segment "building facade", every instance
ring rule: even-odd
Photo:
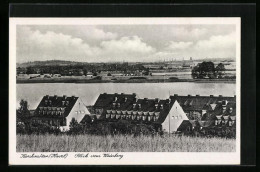
[[[42,98],[42,99],[35,111],[33,116],[31,120],[50,124],[52,126],[59,127],[62,131],[64,130],[68,130],[72,118],[75,118],[79,123],[83,119],[85,115],[90,115],[90,113],[84,104],[79,97],[72,96],[70,97],[65,96],[67,95],[60,96],[60,97],[56,95],[52,96],[47,95]]]
[[[181,129],[179,128],[185,129],[190,126],[187,130],[191,130],[197,127],[199,128],[208,126],[215,122],[220,116],[222,125],[224,119],[225,124],[234,125],[235,122],[236,99],[235,97],[212,96],[198,96],[200,95],[192,96],[191,95],[185,96],[179,96],[176,94],[166,99],[161,100],[157,98],[153,99],[144,98],[139,100],[135,94],[108,94],[104,93],[99,96],[93,107],[95,114],[99,114],[101,120],[112,122],[116,122],[120,120],[127,120],[135,124],[145,124],[157,126],[157,130],[161,130],[172,133]],[[187,123],[187,127],[183,125]]]

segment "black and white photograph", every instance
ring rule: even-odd
[[[10,78],[9,123],[10,146],[9,155],[12,163],[27,164],[103,164],[240,164],[240,25],[240,18],[180,18],[76,18],[72,20],[67,18],[10,18],[10,72]]]

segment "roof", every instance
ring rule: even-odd
[[[42,116],[44,115],[40,115],[39,112],[40,108],[46,108],[43,110],[50,111],[57,111],[62,110],[59,108],[63,108],[64,109],[64,113],[62,117],[67,117],[74,106],[76,102],[78,99],[78,97],[72,96],[73,97],[68,97],[64,95],[65,96],[55,96],[57,95],[51,96],[47,95],[42,98],[42,99],[35,111],[34,116]],[[51,116],[53,117],[53,115],[48,115]],[[47,116],[46,114],[45,116]],[[57,117],[59,117],[58,115]]]
[[[174,102],[176,99],[180,105],[183,109],[184,111],[199,110],[214,110],[215,106],[216,106],[215,104],[221,103],[224,101],[230,101],[235,102],[236,98],[234,97],[229,97],[217,96],[219,97],[213,96],[198,96],[200,95],[193,96],[189,95],[187,96],[183,96],[173,95],[175,96],[170,96],[170,99]]]
[[[129,104],[133,104],[132,103],[136,97],[136,94],[122,94],[124,93],[118,94],[112,94],[102,93],[104,94],[100,94],[93,107],[96,108],[103,108],[108,109],[113,107],[113,104],[111,103],[116,103],[117,107],[119,102],[120,105],[120,109],[127,109],[125,108],[129,106]]]
[[[136,115],[134,114],[145,115],[154,115],[159,114],[159,117],[156,123],[160,123],[164,122],[164,121],[167,116],[169,112],[171,107],[172,107],[173,103],[171,103],[167,100],[152,99],[148,99],[144,98],[145,99],[139,99],[135,98],[131,100],[128,101],[130,102],[123,102],[124,103],[120,104],[120,107],[115,106],[114,108],[113,103],[122,102],[120,99],[122,98],[118,97],[117,101],[110,100],[111,103],[104,107],[107,107],[105,113],[111,114],[109,113],[118,114],[123,114],[127,113],[128,115],[131,114]],[[99,100],[100,98],[102,96],[99,96]],[[94,106],[98,103],[96,102]],[[101,102],[101,100],[98,101]]]
[[[164,100],[156,99],[146,99],[148,98],[137,99],[136,94],[109,94],[103,93],[105,94],[100,94],[98,98],[93,107],[96,108],[104,108],[104,113],[123,114],[141,114],[147,115],[145,114],[154,115],[151,113],[156,113],[160,115],[157,121],[154,121],[154,123],[163,123],[168,115],[170,110],[176,100],[180,105],[184,111],[188,111],[205,110],[215,112],[216,110],[216,114],[222,112],[222,105],[224,102],[227,108],[227,113],[231,114],[235,114],[235,97],[228,97],[200,96],[170,96],[170,99],[162,99]],[[197,122],[190,122],[194,126],[198,126]],[[228,110],[233,107],[232,112]],[[211,107],[213,103],[214,108]]]
[[[189,120],[183,120],[179,127],[178,126],[177,131],[182,131],[186,130],[187,127],[190,126],[192,127],[192,125]]]
[[[229,101],[231,102],[227,102],[226,109],[223,114],[223,109],[221,105],[220,107],[220,105],[219,103],[213,112],[212,110],[212,114],[216,116],[224,115],[225,117],[226,115],[235,116],[236,114],[236,103],[233,101]]]

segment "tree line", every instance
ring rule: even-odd
[[[21,73],[28,74],[60,74],[64,76],[75,75],[88,75],[86,74],[90,72],[93,73],[99,73],[103,71],[120,71],[124,73],[136,71],[143,71],[147,70],[144,66],[140,64],[136,64],[130,65],[127,63],[111,63],[107,64],[106,63],[102,64],[85,64],[79,65],[81,64],[75,65],[57,65],[41,66],[39,65],[26,67],[24,68],[18,67],[17,70],[17,74]]]
[[[223,78],[223,77],[225,73],[225,68],[224,64],[220,63],[215,67],[214,63],[212,62],[205,62],[204,60],[204,62],[197,64],[194,68],[193,66],[192,73],[192,77],[195,78],[208,78],[212,79],[219,78]]]

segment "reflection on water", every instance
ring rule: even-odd
[[[43,95],[53,95],[55,94],[59,96],[65,95],[69,96],[74,95],[80,97],[86,105],[93,105],[100,93],[126,93],[130,94],[135,93],[141,98],[147,97],[150,98],[159,98],[164,99],[168,98],[170,94],[174,94],[185,95],[189,94],[194,95],[198,94],[201,95],[213,95],[234,96],[236,93],[236,87],[234,83],[203,83],[181,82],[175,83],[97,83],[89,84],[59,83],[48,83],[26,84],[16,84],[17,90],[17,108],[19,105],[19,100],[23,99],[27,100],[30,106],[30,109],[35,109],[41,99]]]

